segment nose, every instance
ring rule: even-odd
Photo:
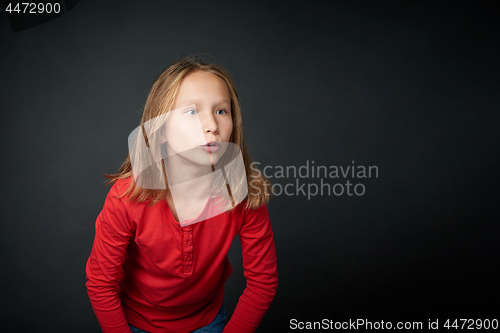
[[[207,112],[207,113],[204,112],[202,118],[201,116],[202,128],[204,133],[209,133],[214,134],[214,135],[218,133],[218,126],[214,116],[211,112]]]

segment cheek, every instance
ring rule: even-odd
[[[191,119],[187,117],[180,117],[170,123],[166,128],[167,132],[166,136],[167,140],[171,146],[182,147],[188,149],[201,143],[205,141],[203,133],[199,119]]]
[[[221,130],[228,139],[230,137],[233,130],[233,123],[231,118],[227,119],[226,119],[219,125]]]
[[[228,130],[227,139],[228,141],[231,136],[233,131],[233,124],[231,120],[229,127],[228,125]]]

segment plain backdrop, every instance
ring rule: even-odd
[[[318,165],[347,167],[352,164],[378,167],[378,178],[349,180],[365,185],[364,196],[332,195],[276,195],[268,204],[277,250],[279,281],[277,294],[257,332],[288,332],[292,318],[302,321],[365,319],[388,322],[440,320],[460,318],[493,318],[499,314],[499,155],[499,6],[493,2],[469,2],[468,6],[404,1],[242,1],[80,1],[65,14],[46,23],[14,33],[5,12],[0,14],[1,208],[1,330],[20,332],[101,332],[85,289],[85,266],[93,244],[95,219],[101,210],[109,187],[104,186],[103,172],[115,173],[127,155],[127,136],[138,125],[150,86],[163,69],[184,54],[207,52],[233,74],[244,115],[245,138],[252,157],[262,167]],[[235,271],[226,284],[225,302],[229,319],[245,286],[239,240],[237,236],[228,255]],[[292,177],[270,181],[283,185],[297,182]],[[320,178],[299,180],[307,184],[320,184]],[[347,179],[325,179],[329,184],[345,183]]]

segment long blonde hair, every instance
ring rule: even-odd
[[[229,142],[236,144],[241,150],[245,168],[248,187],[248,192],[245,208],[257,208],[268,202],[271,196],[271,184],[254,165],[251,168],[252,160],[246,148],[243,135],[243,128],[241,111],[238,99],[238,94],[233,80],[229,72],[222,66],[215,63],[209,63],[196,56],[189,56],[183,55],[180,60],[174,62],[167,67],[163,71],[153,83],[144,108],[140,124],[143,129],[144,123],[171,110],[182,80],[187,75],[196,71],[205,71],[218,76],[225,82],[230,94],[233,129]],[[165,189],[147,189],[139,187],[134,180],[130,154],[115,174],[103,174],[106,178],[110,179],[106,184],[111,185],[118,180],[131,177],[131,181],[128,188],[120,197],[128,196],[127,200],[141,202],[150,201],[151,206],[171,196],[167,183]]]

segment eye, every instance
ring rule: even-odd
[[[187,110],[185,113],[192,115],[196,115],[197,111],[193,109],[189,109],[191,110]]]
[[[223,109],[221,109],[217,111],[217,114],[222,115],[227,114],[227,111]],[[220,113],[221,112],[223,113]]]

